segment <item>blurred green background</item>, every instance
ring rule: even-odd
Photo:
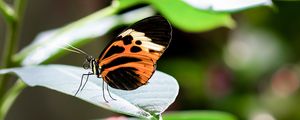
[[[215,29],[198,32],[187,32],[174,26],[173,31],[173,38],[170,46],[159,61],[157,69],[173,76],[178,80],[180,87],[180,92],[176,100],[169,108],[167,112],[175,111],[194,110],[216,110],[230,113],[244,120],[295,120],[300,119],[300,92],[299,90],[300,80],[299,76],[300,70],[299,62],[300,58],[300,2],[294,1],[273,1],[275,7],[258,7],[231,14],[236,23],[234,28],[223,27],[219,27]],[[48,120],[78,120],[102,118],[121,115],[116,113],[97,107],[73,97],[43,88],[39,87],[29,88],[28,86],[18,98],[7,116],[7,120],[35,120],[39,119]],[[66,24],[79,19],[105,7],[110,5],[111,1],[107,0],[90,0],[86,1],[82,0],[28,0],[22,27],[22,33],[20,39],[20,49],[32,42],[39,32],[60,27]],[[121,27],[112,31],[106,35],[79,48],[94,56],[98,56],[108,41],[125,27]],[[78,54],[68,54],[50,63],[65,64],[78,66],[82,65],[84,58]],[[0,19],[0,47],[3,48],[5,27],[3,19]],[[137,6],[128,10],[136,8],[141,6]]]

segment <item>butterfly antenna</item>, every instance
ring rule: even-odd
[[[75,53],[80,53],[85,55],[88,56],[89,56],[87,53],[80,49],[68,44],[65,45],[67,45],[73,49],[73,51],[78,51]]]
[[[67,48],[61,47],[59,47],[59,48],[72,52],[80,54],[83,54],[81,52]]]
[[[59,45],[54,46],[65,50],[79,54],[83,54],[84,55],[89,56],[87,53],[82,50],[71,45],[65,42],[63,42],[65,46],[66,45],[71,48],[63,47],[59,46],[61,45]]]

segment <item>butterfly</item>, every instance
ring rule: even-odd
[[[91,56],[87,56],[84,65],[83,64],[84,69],[92,69],[92,71],[86,74],[82,75],[80,86],[75,95],[77,94],[82,84],[82,81],[85,76],[93,75],[103,79],[103,88],[102,86],[104,100],[108,102],[105,97],[104,92],[104,82],[111,87],[116,89],[127,90],[135,90],[141,86],[146,85],[151,77],[155,71],[157,61],[168,47],[171,41],[172,33],[172,28],[168,21],[164,17],[160,16],[153,16],[141,20],[135,23],[123,31],[106,46],[103,51],[97,59]],[[110,94],[108,87],[106,87],[110,97],[115,100]],[[86,81],[84,84],[86,84],[87,80]]]

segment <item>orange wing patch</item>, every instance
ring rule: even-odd
[[[153,74],[156,68],[155,67],[156,62],[160,57],[168,46],[171,38],[171,28],[168,22],[163,18],[159,16],[155,16],[140,21],[135,24],[128,29],[121,33],[104,51],[100,56],[98,60],[99,65],[101,69],[100,74],[105,82],[110,86],[114,88],[126,90],[132,90],[146,84]],[[158,25],[156,24],[161,24],[157,27],[154,27]]]
[[[99,66],[102,66],[101,76],[108,76],[102,78],[111,86],[115,88],[129,90],[135,89],[142,85],[146,84],[149,79],[150,79],[152,75],[155,70],[155,65],[154,65],[160,56],[161,54],[158,52],[151,52],[150,53],[151,49],[144,47],[143,44],[144,41],[140,40],[132,40],[136,38],[135,37],[131,37],[127,38],[122,36],[123,40],[118,40],[113,43],[108,49],[113,48],[117,48],[122,49],[122,52],[120,53],[111,54],[111,56],[107,56],[104,60],[104,55],[101,60],[100,58]],[[113,78],[122,79],[127,81],[123,81],[115,82],[117,81],[112,79]],[[106,51],[107,54],[110,51]],[[130,79],[131,80],[126,80],[126,79]],[[138,37],[141,38],[143,37]],[[123,73],[121,72],[124,71]]]

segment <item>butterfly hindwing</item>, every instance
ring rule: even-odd
[[[99,57],[98,62],[101,67],[101,71],[100,73],[106,83],[108,83],[111,87],[119,89],[128,90],[132,90],[137,88],[147,83],[150,78],[155,70],[155,66],[156,62],[160,57],[168,46],[170,42],[171,38],[171,27],[167,20],[160,16],[154,16],[152,17],[146,18],[134,24],[125,30],[106,47]]]
[[[150,78],[151,77],[153,72],[155,69],[151,60],[145,60],[141,61],[135,62],[130,62],[109,68],[108,69],[103,71],[101,75],[105,75],[105,80],[110,86],[114,88],[126,90],[130,90],[135,89],[147,83],[147,82]]]

